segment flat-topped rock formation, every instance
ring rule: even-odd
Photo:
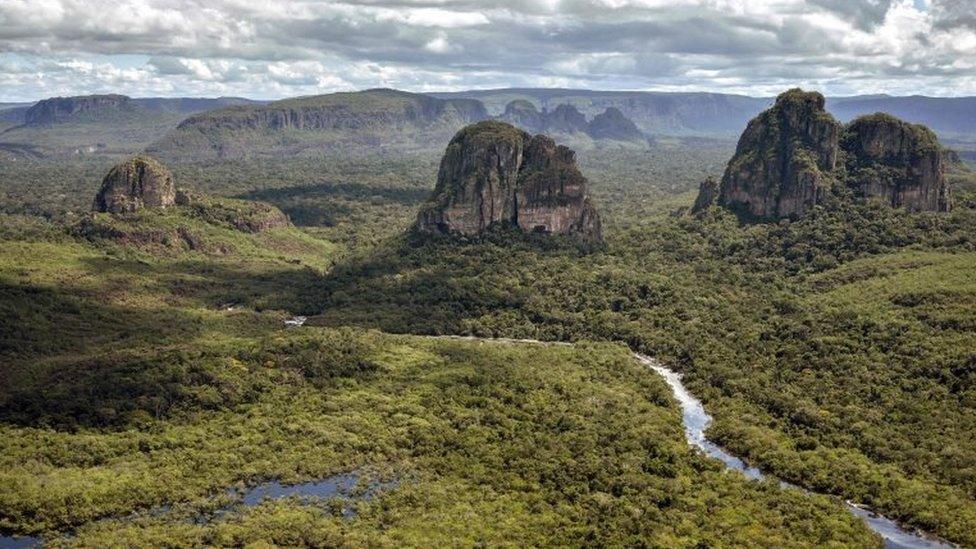
[[[346,92],[281,100],[265,104],[255,104],[218,109],[186,118],[179,126],[146,150],[165,160],[191,161],[218,158],[232,158],[315,156],[338,153],[359,154],[368,151],[438,148],[463,126],[489,117],[481,102],[468,99],[440,99],[426,95],[387,89],[375,89],[358,92]]]
[[[449,144],[442,159],[434,194],[418,215],[416,227],[420,232],[430,233],[478,235],[497,225],[516,227],[526,232],[567,235],[576,234],[590,241],[602,241],[600,218],[587,193],[586,180],[577,168],[573,151],[564,146],[557,146],[551,138],[543,135],[532,135],[509,124],[495,121],[485,121],[465,127],[455,135]]]
[[[947,211],[951,208],[950,192],[944,173],[944,154],[935,135],[925,127],[908,123],[886,114],[877,114],[858,118],[845,127],[826,111],[824,97],[818,93],[792,89],[780,95],[773,106],[751,121],[740,138],[734,155],[727,166],[718,191],[717,203],[748,219],[778,219],[799,217],[843,188],[851,189],[861,199],[877,200],[913,211]],[[703,184],[695,208],[701,210],[709,203],[713,189]]]
[[[172,174],[169,170],[153,158],[146,156],[136,156],[113,167],[103,180],[102,185],[94,200],[93,210],[98,212],[121,213],[132,212],[145,208],[165,208],[175,204],[177,193]]]
[[[24,123],[29,126],[41,126],[57,124],[67,122],[83,115],[97,115],[106,111],[114,111],[131,107],[131,99],[125,95],[110,94],[70,97],[55,97],[40,101],[27,110],[24,117]]]
[[[543,113],[538,110],[532,102],[525,100],[514,100],[507,104],[500,120],[504,121],[530,132],[537,133],[543,133],[546,129],[546,121]]]
[[[846,154],[848,173],[858,193],[865,197],[879,199],[896,207],[904,207],[913,211],[949,211],[951,204],[950,190],[946,179],[944,166],[947,156],[941,148],[935,134],[924,126],[908,123],[886,114],[880,113],[857,118],[845,130],[840,144]]]

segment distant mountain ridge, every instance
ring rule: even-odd
[[[255,103],[249,99],[231,97],[209,98],[134,98],[118,94],[105,94],[67,97],[53,97],[39,101],[25,108],[19,105],[6,110],[7,119],[21,122],[28,126],[38,126],[74,122],[90,122],[109,121],[122,117],[153,113],[163,113],[187,115],[229,106]],[[22,116],[19,121],[14,116]]]
[[[590,120],[572,105],[560,104],[551,110],[544,108],[540,112],[531,102],[523,100],[514,100],[506,105],[504,112],[496,118],[533,133],[542,133],[552,135],[560,135],[585,134],[591,138],[646,143],[646,138],[633,122],[614,107],[609,107]]]
[[[734,139],[753,118],[773,104],[773,99],[726,94],[514,88],[423,94],[387,89],[335,93],[265,102],[231,97],[207,98],[135,98],[113,94],[47,99],[28,106],[21,104],[0,105],[0,149],[15,152],[29,149],[37,158],[87,154],[111,155],[130,154],[145,150],[169,160],[224,159],[256,157],[359,153],[365,151],[440,149],[464,125],[494,117],[538,133],[549,133],[579,149],[610,142],[636,142],[661,137]],[[827,99],[828,108],[844,121],[881,111],[929,127],[964,158],[972,159],[976,144],[976,97],[943,98],[872,95]]]
[[[247,105],[215,110],[187,118],[174,130],[150,147],[150,153],[169,159],[241,158],[275,156],[289,156],[361,149],[418,148],[441,146],[461,127],[489,117],[481,102],[463,98],[441,99],[426,95],[387,89],[374,89],[360,92],[346,92],[282,100],[260,105]]]
[[[230,97],[210,98],[134,98],[117,94],[48,98],[29,105],[15,104],[0,111],[0,150],[16,156],[42,158],[87,155],[126,155],[138,152],[167,133],[188,115],[227,106],[257,103],[247,99]]]
[[[478,90],[430,94],[439,97],[463,97],[481,100],[490,113],[501,113],[507,104],[516,100],[528,101],[538,108],[552,108],[560,104],[573,105],[585,115],[593,116],[609,107],[617,108],[644,132],[651,135],[704,136],[736,137],[751,119],[774,104],[775,98],[703,92],[658,92],[531,88],[510,88],[506,89]],[[913,123],[924,124],[942,136],[950,138],[962,137],[976,139],[976,97],[943,98],[919,96],[899,97],[882,95],[827,98],[827,107],[845,122],[862,115],[886,112]]]

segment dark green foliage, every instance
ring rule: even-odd
[[[0,216],[0,331],[4,414],[0,430],[0,527],[4,531],[48,533],[78,527],[78,545],[216,545],[434,545],[878,546],[837,504],[722,473],[721,465],[690,454],[664,383],[635,364],[621,346],[584,344],[576,349],[496,346],[383,335],[363,330],[515,336],[562,340],[615,340],[657,355],[675,367],[717,420],[711,436],[792,481],[855,499],[964,544],[974,544],[973,391],[974,221],[972,192],[962,189],[952,215],[911,214],[876,205],[827,204],[799,222],[742,226],[732,215],[711,209],[696,217],[680,215],[698,182],[719,170],[732,149],[728,142],[693,148],[663,141],[650,151],[581,153],[581,167],[604,214],[607,248],[594,250],[500,232],[483,239],[418,239],[404,234],[436,175],[436,157],[174,165],[177,180],[213,194],[253,196],[307,216],[299,226],[252,234],[178,208],[172,216],[102,219],[104,225],[133,232],[185,226],[208,242],[230,244],[226,254],[73,237],[61,223],[75,198],[63,188],[84,187],[85,164],[17,171],[6,167],[5,211],[48,211],[53,221],[18,215]],[[152,514],[107,523],[94,520],[171,503],[188,519],[234,483],[319,478],[367,466],[410,479],[345,522],[316,507],[277,501],[208,525]],[[283,318],[298,313],[318,314],[308,322],[359,328],[280,330]],[[322,235],[341,244],[334,256]],[[308,226],[328,217],[332,227]]]

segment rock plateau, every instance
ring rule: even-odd
[[[451,140],[442,159],[434,194],[418,215],[416,227],[422,233],[478,235],[497,225],[515,227],[525,232],[581,236],[585,241],[602,242],[600,218],[587,193],[586,181],[577,167],[573,151],[564,146],[557,146],[551,138],[543,135],[532,135],[509,124],[496,121],[485,121],[463,128]]]

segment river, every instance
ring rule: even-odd
[[[669,369],[656,360],[647,356],[635,353],[637,360],[651,368],[665,379],[681,407],[686,438],[690,444],[700,449],[707,455],[721,461],[729,468],[741,472],[748,478],[758,480],[764,478],[765,474],[759,469],[749,465],[739,458],[727,452],[706,438],[705,431],[712,420],[699,400],[692,395],[682,383],[680,374]],[[849,511],[864,520],[870,528],[881,536],[884,540],[886,548],[895,549],[907,548],[932,549],[950,549],[954,546],[925,533],[906,529],[895,522],[866,508],[847,501],[846,506]],[[780,480],[780,485],[787,489],[804,489]]]
[[[722,461],[728,468],[740,472],[750,479],[759,480],[766,476],[761,470],[746,463],[707,439],[704,433],[712,419],[698,399],[692,395],[682,383],[680,375],[652,358],[638,353],[633,353],[636,359],[663,377],[681,406],[684,429],[688,443],[702,450],[708,456]],[[866,508],[847,501],[846,507],[851,513],[863,519],[867,525],[884,539],[885,547],[889,549],[952,549],[954,546],[925,533],[904,528],[895,522]],[[252,505],[261,500],[291,495],[308,495],[329,497],[354,484],[353,476],[341,475],[330,479],[289,487],[273,483],[256,487],[244,495],[245,505]],[[30,547],[40,542],[35,538],[17,538],[0,536],[0,549]],[[536,340],[520,339],[496,339],[495,342],[571,345],[567,343],[549,343]],[[460,336],[438,336],[443,339],[481,340],[481,338]],[[780,485],[787,489],[804,489],[780,480]],[[304,322],[294,324],[300,326]]]

